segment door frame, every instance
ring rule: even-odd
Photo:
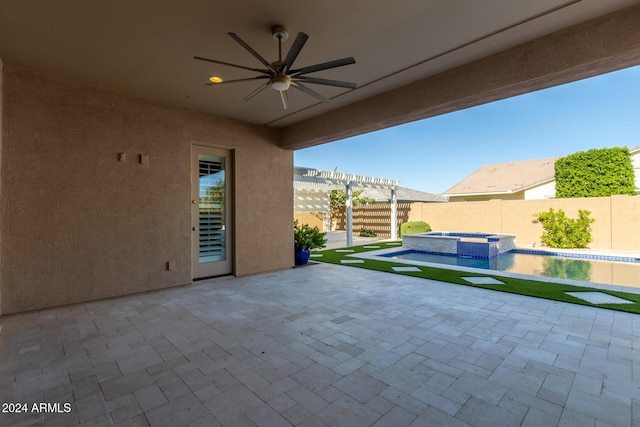
[[[235,274],[235,164],[235,154],[233,149],[193,142],[190,148],[190,221],[191,243],[191,276],[193,281],[202,280],[209,278]],[[199,190],[199,171],[198,154],[206,154],[224,157],[225,161],[225,233],[225,242],[225,261],[206,263],[210,267],[214,267],[215,263],[219,267],[224,266],[224,268],[216,268],[198,267],[205,264],[198,264],[199,256],[199,232],[193,228],[199,228],[199,212],[197,198]]]

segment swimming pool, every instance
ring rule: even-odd
[[[458,267],[479,269],[546,277],[640,288],[640,259],[631,257],[616,257],[604,255],[591,255],[560,253],[544,251],[515,249],[490,259],[484,259],[429,253],[427,252],[397,248],[391,252],[385,251],[379,254],[379,259],[388,259],[401,260],[405,263],[414,262],[419,265],[426,264],[441,264]]]

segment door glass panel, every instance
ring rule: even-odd
[[[226,256],[225,213],[225,158],[218,156],[199,154],[198,160],[199,170],[199,263],[215,262],[225,260]]]

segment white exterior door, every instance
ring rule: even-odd
[[[192,273],[193,279],[229,274],[233,272],[233,256],[232,191],[231,187],[233,170],[230,151],[195,145],[192,145],[192,183],[191,187],[192,197]]]

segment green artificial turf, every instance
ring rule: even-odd
[[[579,286],[557,283],[499,276],[494,276],[489,273],[485,274],[472,273],[442,268],[437,268],[415,265],[421,271],[407,272],[399,272],[392,270],[392,267],[404,267],[408,265],[389,261],[385,261],[362,259],[363,263],[347,264],[340,263],[341,259],[350,260],[361,259],[348,256],[358,253],[395,247],[386,243],[377,243],[366,245],[341,248],[352,250],[352,252],[338,252],[339,249],[330,249],[312,252],[323,256],[313,256],[313,261],[336,264],[343,266],[359,268],[436,280],[451,283],[541,298],[634,313],[640,313],[640,294],[629,293],[602,289],[585,286]],[[600,292],[635,302],[632,304],[594,304],[566,294],[565,292]],[[473,284],[466,281],[461,277],[492,277],[505,284]],[[379,246],[379,248],[368,248],[364,246]]]

